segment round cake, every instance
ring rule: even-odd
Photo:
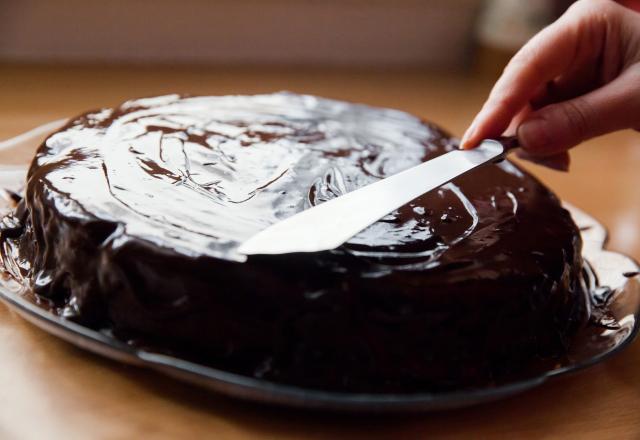
[[[225,370],[270,381],[317,389],[355,392],[399,392],[438,391],[491,385],[524,370],[533,360],[562,356],[587,316],[580,233],[555,196],[536,179],[508,161],[482,167],[420,197],[377,222],[340,247],[328,252],[246,257],[236,252],[240,243],[278,220],[457,148],[457,141],[435,126],[403,112],[289,93],[250,96],[188,97],[173,95],[128,101],[116,108],[88,112],[74,119],[43,142],[30,167],[24,196],[13,213],[3,219],[0,236],[4,266],[13,276],[28,282],[37,299],[62,316],[144,348],[166,352]]]

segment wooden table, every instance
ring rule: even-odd
[[[0,438],[187,438],[213,437],[219,439],[264,438],[422,438],[429,436],[480,438],[513,437],[640,438],[640,342],[605,363],[574,375],[554,380],[541,387],[514,398],[469,409],[430,414],[393,416],[339,416],[265,407],[229,400],[154,374],[88,354],[37,329],[0,306]],[[436,74],[417,71],[381,72],[328,70],[163,68],[36,67],[0,66],[0,139],[6,138],[48,121],[73,115],[91,108],[114,105],[128,98],[177,92],[196,94],[258,93],[284,89],[402,109],[437,122],[459,136],[488,92],[492,78],[457,74]],[[610,248],[640,258],[640,133],[622,132],[585,143],[573,153],[572,172],[565,174],[525,165],[565,199],[595,216],[611,230]],[[0,155],[0,163],[18,163],[30,158]]]

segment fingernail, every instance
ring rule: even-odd
[[[549,145],[551,140],[549,135],[547,122],[541,118],[533,118],[524,121],[517,129],[517,135],[519,143],[524,149],[533,151],[542,149],[548,145]]]

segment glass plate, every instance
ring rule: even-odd
[[[565,203],[580,229],[583,240],[583,255],[588,264],[585,270],[585,279],[589,287],[592,320],[577,336],[567,356],[550,362],[533,363],[527,373],[509,382],[484,388],[435,393],[387,394],[365,394],[330,392],[279,384],[232,373],[178,358],[132,347],[106,334],[82,326],[55,315],[38,306],[19,281],[5,276],[0,279],[0,299],[24,318],[38,327],[81,348],[118,361],[154,370],[161,373],[234,398],[302,408],[357,412],[431,411],[470,406],[511,396],[542,384],[550,378],[573,372],[600,362],[627,346],[637,334],[640,315],[640,266],[629,257],[605,250],[606,231],[602,225],[581,210]],[[27,168],[18,166],[0,167],[0,187],[10,190],[0,200],[0,214],[9,209],[12,203],[10,191],[19,191]],[[29,148],[33,150],[50,131],[61,125],[61,121],[55,121],[11,140],[0,143],[0,150]]]

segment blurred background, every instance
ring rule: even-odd
[[[0,59],[7,61],[50,63],[67,62],[114,63],[180,63],[222,65],[235,64],[365,66],[418,66],[442,69],[470,67],[476,49],[486,46],[512,51],[561,13],[572,2],[568,0],[305,0],[112,0],[106,1],[84,0],[3,0],[0,14]]]
[[[490,48],[512,53],[537,31],[560,15],[574,1],[570,0],[294,0],[69,0],[61,1],[39,0],[1,0],[0,5],[0,61],[47,63],[71,62],[78,63],[180,63],[218,65],[312,65],[398,67],[417,66],[439,68],[468,68],[477,57],[478,50]],[[640,0],[619,0],[625,5],[640,8]]]

